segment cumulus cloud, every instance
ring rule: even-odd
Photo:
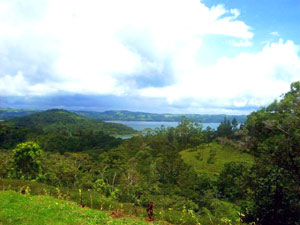
[[[238,42],[233,41],[235,42],[233,42],[233,46],[238,47],[248,47],[252,46],[252,43],[247,39],[242,41]]]
[[[220,5],[209,8],[195,0],[185,1],[178,0],[152,1],[129,0],[125,2],[120,0],[105,1],[87,0],[62,1],[54,0],[42,1],[30,0],[25,2],[15,1],[1,1],[0,6],[1,15],[0,20],[0,25],[2,33],[0,41],[3,69],[0,76],[12,75],[21,71],[28,85],[45,82],[45,80],[57,81],[56,89],[72,92],[105,94],[103,93],[123,94],[135,88],[146,86],[150,84],[161,86],[156,80],[170,80],[166,84],[173,81],[172,65],[179,55],[190,53],[191,49],[198,49],[201,45],[201,36],[208,34],[214,34],[230,36],[245,39],[251,38],[253,34],[245,23],[238,20],[239,13],[237,9],[228,9]],[[41,95],[49,92],[41,90]]]
[[[276,98],[281,94],[289,90],[290,83],[300,79],[300,66],[299,47],[291,41],[283,42],[281,39],[279,42],[266,45],[261,52],[255,53],[242,53],[236,57],[230,58],[226,57],[220,58],[216,64],[209,66],[199,66],[195,63],[192,68],[190,64],[188,68],[181,70],[184,72],[176,74],[178,82],[176,84],[161,88],[146,88],[141,91],[141,95],[148,96],[165,97],[170,104],[183,101],[185,99],[190,98],[195,104],[208,106],[212,107],[214,105],[224,107],[257,107],[262,106],[270,102]]]
[[[199,0],[155,0],[151,1],[143,0],[113,0],[109,1],[87,0],[29,0],[25,1],[9,0],[0,0],[0,95],[5,96],[53,96],[59,93],[87,95],[109,95],[123,97],[157,98],[161,102],[167,103],[171,106],[193,110],[197,108],[201,111],[205,107],[211,111],[221,108],[230,111],[233,106],[237,108],[259,106],[287,89],[288,83],[298,78],[299,68],[298,47],[291,41],[268,44],[260,53],[244,53],[232,58],[224,57],[217,59],[215,64],[203,65],[196,56],[200,53],[205,54],[208,48],[204,48],[206,35],[214,35],[220,38],[232,38],[230,45],[237,47],[250,47],[254,34],[252,28],[240,19],[240,10],[221,5],[208,7]],[[215,44],[222,48],[222,42]]]

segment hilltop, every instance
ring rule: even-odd
[[[0,123],[0,148],[9,149],[14,148],[19,143],[26,141],[35,141],[41,145],[44,150],[51,151],[68,152],[66,151],[75,152],[95,149],[109,149],[120,144],[121,140],[113,137],[112,135],[123,135],[136,133],[136,131],[131,128],[121,124],[111,123],[89,119],[68,111],[59,109],[46,110],[48,111],[38,112],[33,114],[4,121]]]
[[[122,124],[111,123],[107,123],[102,121],[90,119],[62,109],[52,109],[50,110],[44,111],[12,119],[3,122],[4,125],[15,127],[22,127],[26,128],[42,130],[45,132],[63,131],[61,130],[69,131],[82,130],[103,131],[104,133],[111,134],[122,135],[135,133],[135,131],[131,128]]]

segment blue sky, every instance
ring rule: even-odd
[[[201,0],[126,0],[99,1],[95,0],[0,0],[0,107],[48,109],[46,108],[61,108],[99,111],[112,110],[125,110],[167,113],[209,113],[246,114],[268,104],[288,90],[291,82],[300,80],[300,2],[296,0]]]

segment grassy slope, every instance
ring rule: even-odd
[[[191,149],[185,150],[181,152],[181,154],[185,162],[195,168],[197,172],[206,172],[210,174],[215,175],[219,174],[223,168],[225,163],[232,162],[245,162],[252,163],[253,159],[251,155],[244,153],[238,151],[229,146],[225,146],[215,143],[211,143],[209,146],[205,145],[199,146],[195,151]],[[216,152],[214,163],[207,163],[209,156],[210,158],[210,153],[211,149],[215,150]],[[198,160],[197,158],[198,155]]]
[[[32,225],[39,224],[66,224],[70,225],[74,224],[113,224],[117,225],[122,224],[127,225],[131,224],[142,225],[147,223],[141,220],[129,218],[124,218],[114,219],[105,212],[86,208],[82,208],[75,203],[56,199],[49,196],[38,196],[24,195],[11,191],[0,191],[0,224],[28,224]],[[153,224],[159,224],[158,222]]]

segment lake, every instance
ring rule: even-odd
[[[147,128],[155,129],[156,128],[160,128],[163,124],[166,128],[169,127],[175,127],[177,126],[179,122],[174,122],[156,121],[106,121],[104,122],[118,123],[126,125],[136,130],[141,131]],[[212,129],[216,130],[220,123],[202,123],[203,127],[203,129],[206,129],[209,125]]]

